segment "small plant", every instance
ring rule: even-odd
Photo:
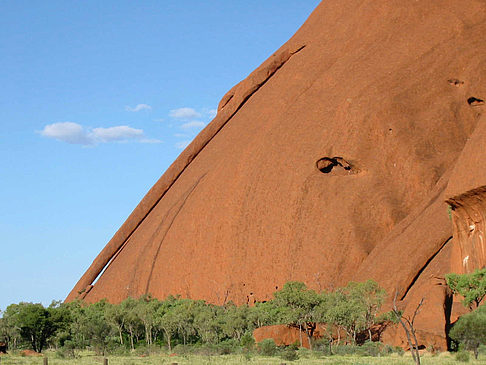
[[[291,345],[283,350],[281,357],[283,360],[292,361],[298,360],[299,358],[298,354],[295,348],[291,348],[293,347]]]
[[[469,362],[470,358],[470,356],[469,352],[462,350],[458,352],[457,353],[455,357],[457,361],[464,362]]]
[[[377,342],[366,341],[359,349],[361,351],[359,351],[362,356],[369,356],[376,357],[381,355],[381,351],[383,346],[381,343]]]
[[[403,347],[398,346],[394,347],[394,352],[398,354],[399,356],[403,356],[405,352],[406,351],[402,348]]]
[[[246,332],[241,338],[240,342],[241,346],[248,350],[252,350],[254,348],[255,344],[255,340],[253,336],[250,332]]]
[[[269,338],[270,339],[265,339],[261,341],[258,345],[258,350],[261,355],[266,356],[275,356],[277,352],[277,347],[274,340]]]

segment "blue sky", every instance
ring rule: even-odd
[[[49,303],[53,299],[63,299],[140,200],[187,144],[212,118],[220,98],[235,84],[244,78],[293,35],[320,1],[316,0],[105,1],[8,0],[0,2],[0,127],[0,310],[12,303],[27,301]]]

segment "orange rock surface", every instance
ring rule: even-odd
[[[306,348],[310,348],[309,342],[308,338],[305,333],[294,327],[289,327],[282,325],[273,325],[271,326],[266,326],[255,329],[253,333],[256,343],[259,343],[265,339],[274,339],[276,345],[279,346],[286,345],[290,345],[296,343],[300,345],[300,341],[302,340],[302,345]]]
[[[335,288],[353,280],[376,279],[392,297],[397,292],[401,305],[408,314],[424,296],[425,304],[417,319],[418,335],[422,345],[446,348],[446,330],[454,311],[453,301],[444,284],[443,275],[453,270],[464,272],[486,265],[483,244],[486,173],[486,121],[484,116],[486,93],[486,3],[481,0],[408,1],[387,0],[323,0],[299,31],[264,63],[223,97],[216,117],[183,152],[146,195],[69,294],[67,301],[79,297],[91,302],[106,298],[114,302],[148,293],[160,298],[175,294],[220,304],[230,300],[240,304],[266,300],[287,281],[298,280],[317,290]],[[389,342],[403,342],[403,333],[388,331]],[[447,201],[453,208],[449,217]]]

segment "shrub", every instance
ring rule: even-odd
[[[380,355],[381,355],[381,350],[383,346],[381,343],[377,342],[373,342],[367,341],[358,349],[358,353],[362,356],[369,356],[376,357]]]
[[[387,344],[383,346],[381,353],[384,355],[390,355],[395,352],[395,348],[392,346],[388,344]]]
[[[309,349],[303,347],[301,348],[297,348],[297,351],[296,349],[299,358],[302,358],[307,359],[315,357],[316,353],[313,351]]]
[[[292,361],[298,360],[299,357],[297,352],[296,349],[291,346],[289,346],[282,351],[281,357],[283,360]]]
[[[250,350],[254,348],[255,344],[255,340],[253,336],[250,332],[246,332],[241,338],[240,343],[245,349]]]
[[[403,347],[398,346],[394,347],[394,352],[398,354],[399,356],[403,356],[405,352],[406,351],[402,348]]]
[[[239,345],[237,341],[233,339],[229,339],[222,342],[217,346],[219,349],[219,354],[223,355],[227,355],[238,352],[239,348]]]
[[[485,355],[486,355],[486,345],[480,345],[478,349],[478,354]]]
[[[338,345],[333,347],[333,354],[338,355],[344,356],[345,355],[354,355],[359,354],[360,351],[359,346],[355,345]]]
[[[277,352],[277,347],[273,339],[263,339],[258,345],[258,350],[261,355],[266,356],[275,356]]]
[[[456,353],[456,360],[462,362],[469,362],[470,358],[469,352],[465,351],[460,351]]]
[[[480,345],[486,342],[486,306],[482,306],[477,309],[460,317],[458,321],[453,326],[449,334],[452,339],[462,344],[465,349],[474,351],[475,358],[477,359]]]

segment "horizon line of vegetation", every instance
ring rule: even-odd
[[[247,305],[237,306],[231,302],[219,306],[202,301],[170,296],[162,301],[147,295],[137,298],[127,298],[119,304],[111,304],[105,300],[90,304],[79,301],[65,303],[53,301],[47,308],[40,304],[22,302],[9,305],[0,318],[0,341],[4,341],[10,349],[15,350],[29,347],[38,353],[47,347],[74,356],[76,350],[91,348],[101,355],[122,349],[134,351],[137,347],[166,346],[169,352],[173,352],[174,346],[203,345],[255,349],[253,330],[262,326],[281,324],[298,328],[300,336],[298,346],[302,347],[304,335],[311,349],[315,343],[319,350],[331,354],[343,344],[354,346],[380,340],[381,333],[388,324],[400,322],[403,313],[399,311],[380,313],[380,309],[386,297],[386,293],[373,279],[362,282],[349,282],[347,286],[331,291],[316,292],[301,282],[287,282],[281,290],[275,292],[272,300],[251,307]],[[486,306],[480,305],[486,293],[486,267],[473,273],[464,275],[446,274],[446,281],[452,291],[464,297],[464,305],[469,306],[471,313],[461,317],[448,334],[466,348],[474,351],[476,358],[479,346],[486,342]],[[321,341],[316,341],[314,337],[318,324],[325,324],[320,328]],[[274,341],[272,345],[259,344],[256,350],[266,346],[275,347]],[[388,346],[387,352],[399,351]]]

